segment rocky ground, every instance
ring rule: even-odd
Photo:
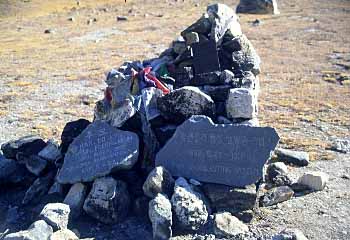
[[[120,65],[123,61],[150,58],[161,52],[184,28],[198,18],[210,1],[126,1],[80,1],[79,5],[72,1],[52,1],[45,3],[34,1],[13,1],[12,5],[8,5],[8,1],[0,1],[0,63],[0,143],[31,133],[58,140],[66,122],[80,118],[92,119],[94,102],[103,97],[105,72]],[[310,169],[324,171],[331,176],[326,190],[298,197],[272,207],[263,208],[248,226],[258,235],[262,233],[270,235],[287,227],[298,227],[310,239],[350,239],[349,183],[350,173],[350,154],[335,153],[326,149],[333,139],[349,136],[350,96],[349,72],[350,66],[350,29],[348,25],[350,18],[350,4],[348,0],[280,1],[279,6],[281,14],[274,16],[252,15],[241,15],[242,29],[253,43],[262,60],[261,88],[259,116],[262,124],[275,127],[282,138],[281,146],[310,152],[313,162],[306,168],[291,168],[291,174],[297,176]],[[69,228],[79,230],[83,237],[94,237],[98,239],[146,239],[152,236],[150,223],[133,217],[122,224],[114,226],[100,225],[86,217]],[[0,231],[26,229],[42,209],[42,204],[34,209],[9,210],[19,205],[25,191],[0,189]],[[233,7],[239,1],[222,1]],[[126,16],[128,21],[117,21],[117,16]],[[254,25],[256,19],[260,19],[260,24]]]

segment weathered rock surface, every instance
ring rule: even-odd
[[[193,190],[191,186],[183,179],[182,179],[181,183],[175,185],[174,193],[171,199],[172,206],[175,216],[176,222],[181,228],[189,230],[197,230],[207,223],[208,216],[210,211],[209,206],[207,206],[203,195]]]
[[[257,117],[257,99],[252,90],[247,89],[243,88],[238,88],[234,89],[231,89],[228,95],[228,98],[226,104],[226,108],[227,116],[232,119],[236,118],[240,118],[251,119]]]
[[[23,204],[25,205],[33,201],[33,200],[37,201],[48,192],[53,182],[55,174],[52,172],[51,172],[46,175],[42,177],[37,178],[29,188],[26,192],[23,200],[22,203]]]
[[[333,145],[332,143],[331,150],[332,150],[343,153],[349,153],[350,151],[350,139],[336,139],[335,141],[334,139]]]
[[[28,171],[32,173],[37,176],[40,176],[41,174],[45,169],[48,164],[46,160],[36,155],[32,155],[28,157],[27,156],[25,164]]]
[[[275,153],[280,161],[282,161],[287,164],[292,164],[298,166],[307,166],[309,163],[309,154],[306,152],[299,151],[295,151],[287,149],[277,148],[279,149],[276,149]]]
[[[153,233],[153,239],[160,240],[166,240],[172,237],[172,208],[171,203],[167,197],[165,195],[161,194],[157,194],[155,198],[149,202],[149,217],[152,223]]]
[[[308,172],[299,178],[298,183],[307,187],[312,190],[317,191],[322,191],[325,187],[328,181],[329,181],[329,177],[326,173],[320,172]]]
[[[271,128],[260,128],[252,127],[214,124],[208,117],[202,116],[194,116],[178,127],[174,135],[160,151],[157,155],[156,162],[156,166],[163,166],[174,176],[181,176],[195,179],[199,181],[222,184],[233,186],[242,187],[252,184],[259,180],[263,175],[263,166],[270,157],[271,153],[277,145],[279,138],[275,130]]]
[[[124,220],[128,213],[130,204],[130,199],[126,184],[121,181],[117,181],[110,177],[96,179],[93,184],[92,189],[85,201],[83,208],[87,214],[96,219],[106,224],[110,224]]]
[[[240,0],[240,2],[236,10],[237,13],[241,13],[260,14],[279,14],[279,11],[277,5],[277,1],[275,0]]]
[[[40,137],[36,136],[26,136],[16,140],[10,141],[1,145],[1,149],[5,157],[11,159],[16,159],[16,157],[17,153],[21,153],[25,155],[26,156],[34,155],[41,151],[46,145],[46,144]]]
[[[302,232],[298,229],[286,229],[281,232],[277,234],[272,237],[272,240],[308,240]]]
[[[202,92],[199,88],[195,87],[188,86],[176,90],[162,97],[158,98],[158,107],[162,115],[163,116],[170,121],[173,121],[177,123],[180,123],[191,117],[193,115],[206,115],[211,117],[215,115],[215,105],[213,100],[206,94]]]
[[[217,236],[228,237],[238,237],[243,234],[249,231],[249,229],[247,225],[246,225],[237,218],[230,213],[228,212],[223,212],[215,214],[214,223],[214,231]]]
[[[149,121],[159,116],[161,114],[160,113],[157,106],[157,100],[159,96],[160,98],[163,94],[161,90],[154,87],[150,87],[142,90],[142,100],[143,102],[146,115],[147,121]]]
[[[63,229],[67,229],[69,218],[70,210],[69,205],[61,203],[50,203],[46,205],[45,206],[39,216],[39,220],[43,220],[47,223],[52,227],[54,231],[62,230]]]
[[[17,164],[14,160],[8,159],[6,159],[1,153],[0,156],[0,184],[4,183],[8,181],[8,177],[12,175],[11,174],[15,173],[15,172],[17,168]]]
[[[50,236],[49,240],[79,240],[79,239],[76,234],[68,229],[63,229],[65,230],[61,230],[57,231]]]
[[[64,203],[68,205],[69,205],[71,211],[71,215],[73,218],[77,218],[81,213],[82,212],[85,199],[87,191],[87,187],[84,184],[80,183],[75,183],[70,189],[64,200]]]
[[[276,163],[272,163],[267,166],[267,179],[271,181],[276,177],[279,175],[284,175],[288,173],[288,167],[282,162],[274,162]]]
[[[290,187],[286,186],[279,186],[281,187],[276,187],[268,190],[260,200],[261,205],[266,207],[267,206],[275,205],[275,204],[283,202],[288,200],[292,198],[294,194],[294,192]]]
[[[77,136],[79,136],[84,129],[90,124],[90,121],[89,121],[85,119],[78,119],[80,120],[70,122],[66,124],[62,132],[61,136],[61,140],[62,142],[60,148],[61,146],[61,149],[62,153],[66,153],[67,150],[69,146]]]
[[[210,201],[212,208],[216,208],[217,211],[220,211],[222,209],[228,209],[232,212],[238,212],[246,210],[253,209],[256,201],[257,195],[255,186],[252,185],[245,188],[234,188],[229,186],[218,184],[202,184],[201,188],[206,196]]]
[[[22,231],[15,233],[9,234],[5,236],[4,240],[49,240],[50,235],[54,232],[53,231],[52,227],[42,220],[40,220],[35,222],[27,229],[29,230]]]
[[[53,163],[57,160],[61,158],[62,156],[61,152],[58,147],[58,144],[53,141],[55,140],[50,140],[47,142],[47,146],[41,150],[38,154],[38,156],[48,161]]]
[[[143,190],[145,195],[151,198],[152,198],[156,197],[158,193],[160,193],[164,194],[170,198],[173,192],[174,188],[174,184],[175,182],[172,176],[164,167],[160,166],[158,166],[150,173],[145,182],[143,186]]]
[[[72,184],[79,182],[87,182],[92,181],[97,178],[105,176],[114,171],[132,168],[137,161],[138,157],[138,153],[139,142],[138,137],[135,133],[119,130],[104,122],[96,121],[88,126],[73,142],[69,147],[64,160],[64,163],[57,178],[58,182],[65,184],[69,183]]]

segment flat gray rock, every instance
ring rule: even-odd
[[[58,182],[65,184],[73,184],[79,182],[89,182],[99,177],[103,177],[116,170],[130,169],[137,161],[139,152],[138,148],[139,144],[138,136],[134,133],[120,130],[115,128],[104,122],[100,121],[96,121],[89,125],[73,142],[70,146],[66,154],[62,168],[57,178]]]
[[[252,184],[259,180],[263,175],[263,166],[270,157],[280,138],[274,128],[266,127],[255,127],[214,124],[209,117],[202,116],[194,116],[178,127],[174,135],[160,151],[157,155],[156,160],[156,165],[165,167],[174,176],[181,176],[194,179],[205,182],[223,184],[233,186],[244,186]]]

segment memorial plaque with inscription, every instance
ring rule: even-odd
[[[57,178],[58,182],[64,184],[73,184],[79,182],[89,182],[99,177],[105,176],[114,171],[132,168],[137,161],[139,152],[139,141],[138,136],[134,133],[117,129],[102,121],[95,121],[86,128],[72,143],[69,147],[64,159],[64,163]]]
[[[175,176],[180,176],[194,179],[205,182],[223,184],[233,186],[241,187],[252,184],[259,180],[263,175],[263,166],[270,157],[279,140],[279,137],[274,128],[265,127],[235,126],[231,124],[214,124],[211,119],[205,116],[193,116],[178,127],[174,135],[157,155],[156,160],[156,166],[163,166],[167,169]]]

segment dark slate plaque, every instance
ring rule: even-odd
[[[278,143],[279,137],[274,128],[266,127],[255,127],[214,124],[209,117],[202,116],[193,116],[181,125],[177,129],[174,135],[157,155],[156,162],[157,166],[161,165],[167,169],[175,176],[180,176],[194,179],[205,182],[223,184],[233,186],[241,187],[257,182],[263,175],[263,167]]]
[[[91,124],[75,139],[69,147],[64,159],[64,163],[57,178],[58,182],[64,184],[73,184],[79,182],[89,182],[99,177],[103,177],[116,170],[129,169],[137,162],[138,156],[139,139],[135,133],[119,130],[102,121],[96,121]]]
[[[216,48],[216,44],[214,40],[209,40],[211,41],[206,41],[198,43],[192,44],[193,56],[193,62],[195,75],[212,72],[219,71],[220,71],[220,66],[217,49]]]

